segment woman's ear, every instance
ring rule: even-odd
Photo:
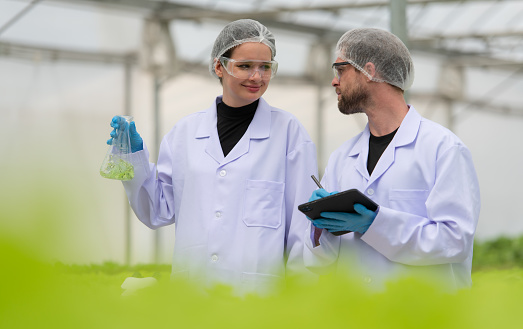
[[[224,77],[223,76],[223,66],[222,66],[220,61],[218,60],[215,61],[215,65],[214,67],[216,75],[220,78]]]

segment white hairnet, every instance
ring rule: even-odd
[[[388,83],[405,91],[411,86],[414,79],[414,69],[412,59],[409,51],[403,42],[395,35],[387,31],[374,28],[357,28],[348,31],[341,37],[337,44],[336,51],[336,56],[344,60],[353,62],[355,67],[364,74],[374,81]],[[376,70],[376,75],[372,78],[369,73],[364,70],[364,65],[369,62],[374,63]]]
[[[210,73],[214,76],[218,78],[215,72],[215,61],[230,49],[246,42],[253,42],[262,43],[268,46],[271,50],[271,59],[274,59],[276,54],[275,41],[273,34],[263,25],[257,21],[250,19],[240,19],[227,24],[220,33],[216,39],[211,54],[211,58],[209,68]]]

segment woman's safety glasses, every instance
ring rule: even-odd
[[[278,63],[275,61],[249,60],[236,60],[225,57],[220,57],[220,62],[229,74],[239,79],[248,79],[255,75],[257,71],[263,80],[268,80],[273,78],[276,74]]]

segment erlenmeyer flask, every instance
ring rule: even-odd
[[[131,149],[129,133],[129,125],[133,118],[132,116],[121,116],[126,120],[125,129],[116,129],[116,136],[114,137],[100,169],[100,173],[102,177],[124,181],[131,180],[134,176],[134,168],[130,161]]]

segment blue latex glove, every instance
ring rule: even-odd
[[[330,195],[331,194],[324,189],[318,189],[314,191],[313,192],[310,198],[309,197],[309,202],[314,201],[316,200]]]
[[[378,212],[374,212],[368,209],[364,206],[360,204],[355,204],[354,209],[357,213],[333,212],[322,212],[321,217],[312,221],[314,225],[319,228],[326,229],[330,232],[350,231],[362,233],[365,233],[373,222]]]
[[[117,134],[117,129],[123,130],[125,129],[129,129],[129,135],[131,146],[131,152],[134,153],[143,150],[143,141],[141,137],[137,131],[133,120],[129,125],[125,119],[119,116],[114,116],[110,124],[114,128],[110,134],[111,138],[107,142],[108,145],[112,145],[113,138],[115,138]]]
[[[330,193],[328,192],[324,189],[318,189],[314,191],[313,192],[310,198],[309,197],[309,202],[317,200],[330,195],[338,193],[337,191],[332,192]],[[307,216],[308,219],[312,221],[313,225],[315,225],[315,221],[313,220]]]

